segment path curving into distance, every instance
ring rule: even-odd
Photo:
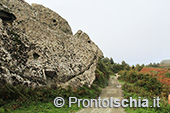
[[[121,84],[119,83],[117,79],[118,78],[118,74],[117,76],[110,76],[109,83],[109,84],[106,88],[105,87],[102,91],[99,97],[101,97],[102,101],[104,99],[108,99],[109,101],[110,97],[113,97],[113,99],[117,99],[122,100],[123,98],[123,92],[122,94]],[[92,107],[93,108],[87,107],[89,108],[84,108],[78,111],[77,113],[126,113],[122,107],[116,108],[112,107],[111,109],[110,107],[104,108],[100,107],[102,108],[98,108]]]

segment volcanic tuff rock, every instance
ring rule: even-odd
[[[12,24],[12,27],[7,24],[5,26],[2,19],[0,19],[0,84],[10,83],[14,85],[21,84],[31,87],[50,87],[53,85],[64,87],[64,88],[69,86],[74,87],[80,87],[84,85],[91,85],[95,79],[95,75],[96,65],[99,58],[103,57],[101,50],[91,41],[88,35],[80,30],[74,35],[73,35],[70,27],[67,21],[59,15],[51,10],[41,5],[33,4],[31,6],[22,0],[1,0],[1,4],[6,7],[15,15],[16,19]]]

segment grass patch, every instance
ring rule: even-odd
[[[111,74],[110,76],[117,76],[115,74]]]
[[[86,86],[84,86],[73,91],[71,88],[67,89],[36,89],[32,90],[34,89],[22,88],[25,86],[20,86],[5,85],[3,89],[4,89],[4,95],[7,94],[9,94],[5,97],[1,97],[1,102],[0,111],[1,113],[12,112],[17,113],[26,111],[27,113],[38,112],[57,112],[65,113],[74,112],[82,108],[82,107],[77,108],[77,104],[73,104],[73,106],[72,107],[68,107],[69,99],[69,97],[76,97],[80,99],[86,99],[97,98],[99,95],[101,91],[97,85],[95,84],[93,84],[90,88]],[[55,98],[56,97],[63,97],[65,100],[65,105],[61,108],[56,108],[53,103],[53,101]],[[6,87],[8,87],[10,86],[10,90]],[[7,92],[8,89],[9,92]]]
[[[119,80],[118,81],[122,84],[128,83],[122,80],[117,79]]]

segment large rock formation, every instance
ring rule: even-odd
[[[34,88],[43,86],[47,87],[51,87],[53,85],[64,87],[64,88],[69,86],[74,87],[80,87],[84,85],[90,85],[94,82],[95,76],[96,64],[99,58],[103,56],[101,51],[90,39],[88,35],[80,30],[74,35],[73,35],[70,27],[67,21],[59,15],[51,10],[41,5],[33,4],[31,6],[22,0],[1,0],[2,7],[8,8],[11,14],[15,15],[16,19],[12,24],[12,26],[3,23],[5,22],[0,17],[0,84],[3,85],[6,83],[10,83],[14,85],[21,84]]]

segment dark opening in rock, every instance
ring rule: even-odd
[[[88,41],[88,43],[91,43],[91,41]]]
[[[14,76],[10,77],[13,79],[11,80],[16,80],[16,77]]]
[[[0,66],[0,72],[4,71],[3,70]]]
[[[5,79],[0,78],[0,86],[4,86],[7,82]]]
[[[33,56],[36,61],[40,56],[41,55],[36,54],[38,53],[33,53]]]
[[[57,76],[57,75],[56,71],[45,71],[45,74],[47,78],[53,78]]]
[[[28,85],[27,81],[26,83],[24,83],[25,86],[29,86]]]
[[[56,21],[54,18],[53,20],[54,24]]]

